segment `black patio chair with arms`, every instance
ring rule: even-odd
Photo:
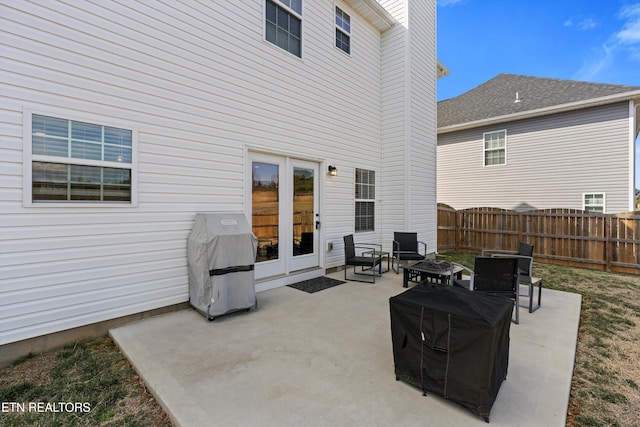
[[[537,310],[541,304],[542,278],[533,277],[532,273],[533,263],[533,254],[534,246],[520,241],[518,251],[514,251],[491,249],[486,249],[482,251],[482,256],[503,257],[515,257],[519,259],[518,268],[519,266],[520,282],[522,284],[528,285],[528,291],[526,295],[529,299],[529,312],[531,313]],[[537,287],[538,298],[537,305],[533,306],[535,286]]]
[[[480,292],[509,298],[515,300],[515,319],[514,323],[519,324],[519,296],[520,275],[518,271],[518,264],[519,258],[493,257],[475,257],[474,268],[470,280],[453,280],[453,285]]]
[[[427,247],[426,243],[419,241],[415,232],[394,232],[392,259],[392,268],[398,275],[399,269],[400,261],[420,261],[426,259]],[[420,246],[423,245],[424,253],[420,253]],[[394,261],[395,261],[397,265],[394,269]]]
[[[382,275],[382,245],[366,243],[354,243],[354,236],[351,234],[343,237],[344,242],[345,262],[345,280],[349,280],[370,283],[375,283],[375,277]],[[347,271],[349,266],[353,266],[355,276],[356,275],[368,276],[372,280],[347,279]],[[362,272],[357,272],[357,267],[360,267]],[[365,273],[365,271],[370,271],[370,273]],[[377,266],[378,272],[375,271]]]

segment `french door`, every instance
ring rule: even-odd
[[[318,267],[320,262],[319,251],[319,163],[310,162],[286,157],[274,156],[258,153],[250,153],[251,183],[251,214],[252,230],[258,239],[258,249],[256,261],[256,279],[284,275],[301,270]]]

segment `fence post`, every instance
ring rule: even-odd
[[[525,225],[525,220],[524,222],[525,217],[523,212],[519,212],[518,215],[518,242],[522,242],[524,241],[523,237]]]
[[[612,256],[611,233],[611,227],[612,215],[606,215],[604,219],[605,223],[604,224],[605,243],[604,246],[605,268],[607,272],[612,272],[612,265],[611,267],[612,260]]]
[[[456,218],[455,237],[455,241],[454,245],[455,247],[455,251],[458,252],[460,247],[461,236],[462,232],[461,233],[462,221],[462,211],[458,210],[456,210],[455,214]]]

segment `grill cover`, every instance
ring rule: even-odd
[[[252,233],[244,214],[240,213],[198,213],[195,218],[192,230],[188,237],[187,250],[190,304],[210,320],[219,315],[234,311],[250,308],[256,306],[254,268],[257,246],[257,239]]]
[[[466,289],[423,283],[390,299],[391,330],[396,379],[404,381],[423,390],[433,392],[458,403],[488,421],[490,412],[502,382],[506,378],[509,354],[509,335],[513,303],[510,299],[472,292]]]

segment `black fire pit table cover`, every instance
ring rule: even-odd
[[[390,298],[391,331],[396,380],[402,380],[421,389],[424,393],[433,392],[461,405],[489,422],[490,412],[502,382],[507,376],[509,353],[509,335],[513,305],[513,301],[507,298],[472,292],[466,289],[430,284],[423,282],[401,294]]]

